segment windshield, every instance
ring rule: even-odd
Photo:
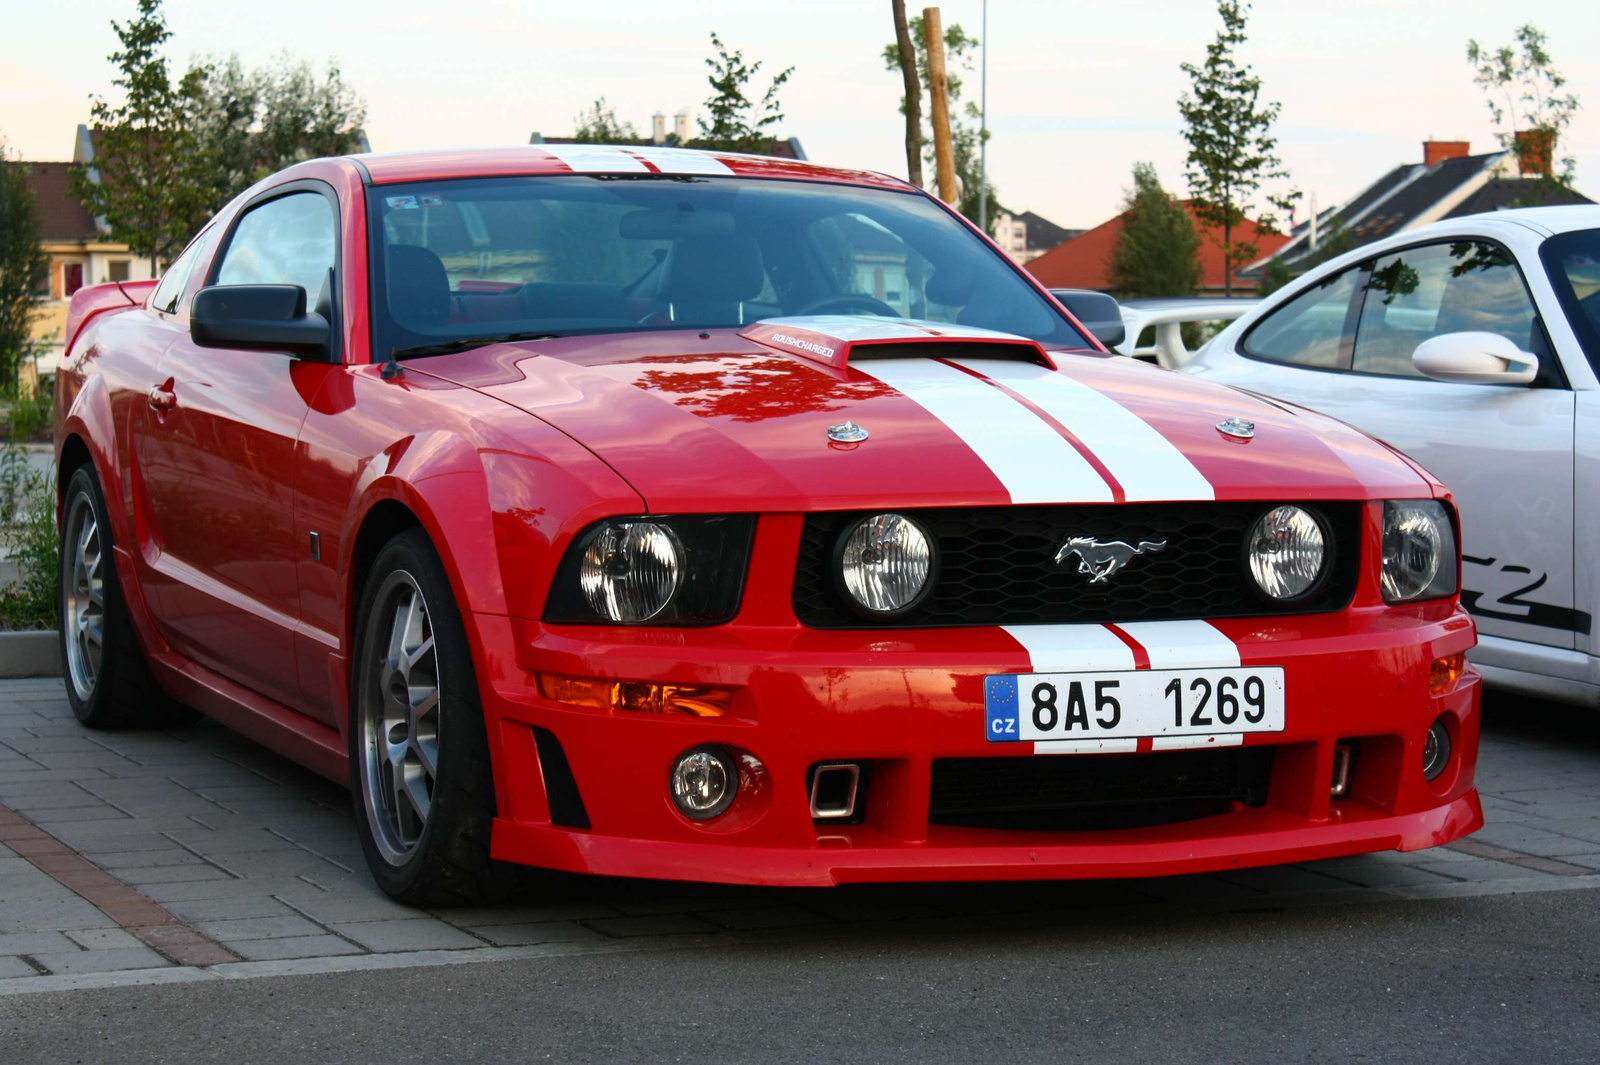
[[[381,186],[370,189],[374,359],[410,349],[448,350],[452,343],[483,338],[742,326],[765,318],[806,314],[865,314],[976,326],[1022,335],[1055,347],[1091,347],[1089,342],[1001,256],[927,198],[918,194],[786,180],[562,175],[558,177],[473,179]]]
[[[1542,245],[1540,254],[1562,307],[1590,362],[1600,373],[1600,228],[1564,233],[1551,238]]]

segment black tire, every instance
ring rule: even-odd
[[[58,581],[59,635],[64,681],[69,702],[79,722],[93,729],[136,729],[169,727],[194,723],[200,715],[166,695],[154,678],[127,611],[112,551],[113,541],[103,494],[92,466],[84,464],[72,473],[65,492],[60,533],[60,575]],[[79,565],[78,541],[89,521],[94,524],[85,546],[92,570]],[[78,635],[97,628],[99,635],[97,654],[91,654]]]
[[[352,678],[350,736],[352,789],[358,832],[373,877],[388,895],[410,905],[437,907],[484,904],[534,892],[546,884],[540,871],[493,861],[489,854],[491,825],[496,812],[492,773],[479,690],[462,621],[444,566],[424,530],[415,528],[394,536],[380,551],[367,578],[358,609]],[[396,641],[395,632],[411,630],[401,614],[411,609],[407,597],[421,594],[424,628]],[[400,791],[413,788],[395,783],[398,764],[401,779],[423,781],[413,793],[426,796],[428,808],[424,813]],[[424,648],[430,635],[433,661],[430,673]],[[430,759],[435,767],[431,779],[424,768]],[[421,716],[418,707],[434,707]]]

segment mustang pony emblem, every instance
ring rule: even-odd
[[[1054,560],[1058,566],[1075,553],[1079,558],[1078,573],[1090,576],[1090,584],[1105,582],[1128,563],[1136,555],[1159,552],[1167,546],[1167,541],[1141,541],[1136,545],[1121,541],[1103,542],[1091,537],[1071,537],[1058,551]]]

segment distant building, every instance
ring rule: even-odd
[[[1310,218],[1293,228],[1289,240],[1245,268],[1241,273],[1254,281],[1271,258],[1279,258],[1296,273],[1314,264],[1330,239],[1352,248],[1443,219],[1539,203],[1557,204],[1594,202],[1579,193],[1552,190],[1539,177],[1548,174],[1553,145],[1522,136],[1517,151],[1502,150],[1472,155],[1469,141],[1423,141],[1423,161],[1397,165],[1346,202],[1317,212],[1314,228]]]
[[[1081,288],[1110,292],[1114,287],[1110,278],[1110,263],[1113,250],[1128,218],[1127,211],[1027,262],[1025,267],[1048,288]],[[1201,237],[1198,253],[1201,268],[1200,295],[1221,295],[1225,290],[1225,262],[1220,244],[1222,231],[1209,229],[1196,220]],[[1253,221],[1247,219],[1235,232],[1236,237],[1254,244],[1258,252],[1272,253],[1290,239],[1282,234],[1256,234]],[[1254,287],[1255,281],[1243,279],[1241,271],[1235,270],[1234,294],[1243,294]],[[1188,201],[1180,201],[1193,215]]]
[[[1019,264],[1027,262],[1082,234],[1084,230],[1066,229],[1030,211],[1015,214],[1002,210],[995,220],[993,234],[997,243]]]
[[[100,239],[109,233],[102,220],[94,219],[70,191],[70,167],[75,163],[93,161],[93,148],[86,125],[78,126],[72,162],[25,162],[42,225],[42,245],[50,261],[46,282],[40,287],[40,314],[34,319],[32,333],[40,349],[35,366],[22,366],[19,372],[24,382],[37,374],[52,374],[62,354],[67,308],[72,295],[81,287],[98,283],[148,279],[151,275],[149,258],[134,255],[126,245]]]
[[[670,137],[666,131],[666,115],[658,111],[652,117],[652,135],[618,143],[656,146],[671,145],[678,146],[687,145],[692,138],[690,127],[690,117],[687,110],[679,110],[674,116],[674,130]],[[775,138],[761,155],[807,161],[807,157],[797,137]],[[569,136],[546,136],[535,130],[529,137],[529,144],[562,144],[577,143],[579,139]]]

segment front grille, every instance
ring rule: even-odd
[[[1277,502],[1187,502],[903,510],[929,530],[937,544],[938,567],[932,592],[909,613],[886,619],[864,617],[852,608],[838,581],[837,548],[842,534],[868,512],[828,512],[806,516],[793,593],[794,608],[801,623],[816,628],[912,627],[1194,619],[1324,612],[1342,609],[1352,598],[1359,573],[1362,511],[1361,502],[1299,503],[1322,519],[1331,554],[1325,579],[1308,597],[1286,604],[1259,593],[1245,566],[1245,540],[1256,521]],[[1106,582],[1092,585],[1077,570],[1077,557],[1055,564],[1057,552],[1070,536],[1089,536],[1104,541],[1166,541],[1165,550],[1138,555]]]
[[[1071,755],[938,759],[933,763],[929,821],[934,824],[1029,830],[1092,830],[1166,823],[1225,812],[1235,800],[1255,807],[1266,803],[1274,749],[1267,746],[1115,755]]]

